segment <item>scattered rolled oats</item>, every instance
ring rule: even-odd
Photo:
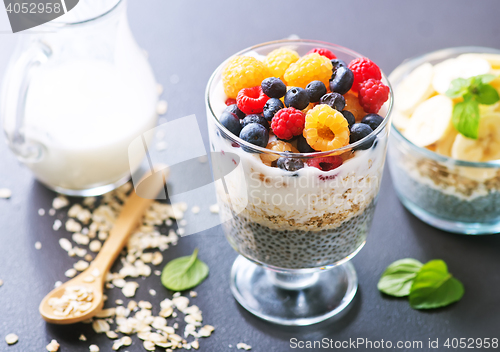
[[[76,269],[72,268],[71,268],[67,270],[64,275],[69,278],[70,278],[74,277],[77,273]]]
[[[8,345],[12,345],[18,342],[19,339],[17,335],[12,333],[10,334],[9,334],[5,337],[5,341],[6,341]]]
[[[75,232],[72,236],[72,240],[76,243],[80,245],[88,245],[90,241],[89,237],[78,232]]]
[[[150,289],[149,292],[149,293],[151,296],[155,296],[156,295],[156,291],[154,289]]]
[[[55,209],[54,208],[50,208],[52,209],[49,209],[48,213],[50,216],[54,216],[56,213]]]
[[[61,220],[57,219],[55,221],[54,219],[53,230],[56,231],[57,231],[61,228],[62,224]]]
[[[98,333],[104,333],[108,331],[110,331],[110,327],[107,321],[102,319],[97,319],[93,321],[92,326],[95,332]]]
[[[83,334],[81,334],[79,338],[80,341],[87,341],[87,339],[85,335]]]
[[[64,238],[60,238],[59,240],[59,244],[61,247],[63,249],[68,252],[69,251],[72,249],[72,245],[70,241],[68,239]]]
[[[132,339],[128,336],[123,336],[121,339],[122,344],[125,346],[130,346],[132,343]]]
[[[50,352],[57,352],[59,349],[60,345],[54,338],[46,347],[47,351]]]
[[[147,340],[143,342],[143,347],[148,351],[154,351],[156,350],[155,343],[151,341]]]
[[[91,262],[93,259],[92,255],[88,254],[87,253],[84,257],[84,261],[85,260],[89,262]]]
[[[101,250],[102,246],[101,242],[97,240],[92,240],[89,245],[89,249],[93,252],[99,252]]]
[[[62,285],[62,282],[60,281],[56,281],[54,285],[55,289],[56,288]]]
[[[219,212],[219,206],[218,204],[214,204],[210,206],[209,209],[211,213],[218,214]]]
[[[65,229],[70,232],[80,232],[82,229],[82,225],[73,219],[71,218],[67,220],[65,224]]]
[[[161,275],[161,271],[159,270],[155,270],[154,273],[156,276],[160,276]]]
[[[45,210],[42,208],[41,207],[38,211],[39,216],[44,216],[45,214]]]
[[[140,285],[136,282],[127,282],[123,288],[122,287],[122,292],[124,296],[129,298],[134,296],[136,291],[139,286]]]
[[[197,292],[195,291],[191,291],[190,290],[189,295],[194,298],[195,297],[197,297]]]
[[[124,300],[118,299],[114,301],[116,302],[115,303],[118,305],[123,305],[124,302],[122,301]]]
[[[251,346],[244,343],[238,343],[237,345],[237,349],[251,350],[252,347]]]
[[[39,250],[43,247],[42,246],[41,242],[37,241],[36,243],[35,241],[35,249]]]
[[[98,235],[98,239],[102,241],[105,241],[108,237],[109,236],[108,232],[104,231],[100,231]]]
[[[53,209],[60,209],[65,207],[69,205],[69,201],[68,200],[65,196],[60,195],[53,199],[52,206]]]
[[[157,105],[156,110],[156,111],[158,115],[163,115],[167,112],[168,106],[168,105],[167,101],[163,100],[160,100]]]
[[[105,332],[106,336],[110,339],[117,339],[119,337],[117,333],[113,331],[110,330]]]
[[[108,309],[103,309],[94,316],[97,318],[107,318],[111,317],[115,315],[116,309],[114,308],[106,308]]]
[[[100,350],[98,346],[94,344],[89,346],[89,351],[92,352],[99,352]]]
[[[78,271],[82,271],[86,270],[89,266],[89,263],[83,260],[80,260],[74,264],[74,268]]]

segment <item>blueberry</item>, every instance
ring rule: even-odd
[[[290,171],[296,171],[303,168],[304,164],[303,160],[296,158],[281,156],[277,161],[277,167],[283,170]],[[291,152],[286,152],[289,153]]]
[[[283,103],[280,99],[274,98],[270,98],[266,103],[264,106],[263,111],[263,115],[266,119],[266,120],[270,122],[274,116],[280,109],[284,108],[284,104]]]
[[[231,113],[236,114],[236,115],[239,119],[243,119],[245,117],[245,113],[242,112],[237,106],[237,104],[233,104],[228,106],[223,110]]]
[[[240,124],[240,120],[237,116],[236,114],[226,111],[224,111],[221,115],[219,119],[220,123],[226,128],[233,134],[237,137],[239,135],[242,128]]]
[[[347,65],[343,60],[337,59],[332,59],[331,62],[333,66],[333,71],[335,71],[340,67],[347,67]]]
[[[350,144],[354,143],[370,135],[373,131],[371,127],[365,124],[361,123],[355,123],[350,130]],[[355,148],[355,150],[362,150],[370,148],[373,143],[375,138],[373,137],[369,138],[363,143]]]
[[[247,115],[242,121],[241,119],[241,127],[243,128],[249,124],[252,123],[257,123],[261,125],[267,129],[269,129],[269,124],[267,120],[262,116],[260,115],[255,114],[251,115]]]
[[[330,81],[330,89],[332,92],[336,92],[343,95],[347,93],[351,89],[354,79],[353,72],[349,68],[341,66],[334,72]]]
[[[349,129],[350,128],[354,125],[356,121],[355,122],[355,117],[351,112],[346,110],[342,110],[341,112],[344,117],[347,121],[349,125]]]
[[[383,122],[384,118],[377,114],[372,113],[365,115],[361,121],[361,123],[365,124],[369,126],[374,130]]]
[[[278,78],[274,77],[271,77],[264,79],[261,84],[262,91],[269,97],[272,98],[280,98],[284,96],[286,92],[286,85]]]
[[[298,87],[293,87],[286,92],[284,100],[286,107],[293,107],[299,110],[305,109],[309,104],[309,97],[305,89]]]
[[[314,103],[319,101],[321,97],[327,93],[327,91],[326,87],[324,83],[316,80],[311,82],[307,85],[305,89],[308,94],[309,100],[309,101]]]
[[[240,133],[239,137],[244,140],[250,143],[264,148],[267,146],[269,138],[269,133],[267,129],[261,125],[257,123],[250,123],[243,128]]]
[[[320,100],[320,104],[324,104],[328,105],[339,112],[343,110],[346,104],[345,99],[341,94],[337,93],[328,93],[323,96]]]
[[[297,139],[297,149],[302,153],[310,153],[315,152],[315,151],[307,142],[304,136],[303,135],[299,135]]]

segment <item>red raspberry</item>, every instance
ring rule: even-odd
[[[302,134],[305,122],[305,115],[301,111],[291,107],[279,110],[272,119],[271,123],[271,127],[274,133],[278,138],[287,140],[292,138],[295,136]]]
[[[225,101],[225,105],[229,106],[230,105],[236,104],[236,99],[230,98],[229,98]]]
[[[322,157],[312,158],[307,161],[307,164],[310,166],[315,167],[323,171],[329,171],[337,168],[342,165],[343,161],[342,157],[338,155],[332,155],[334,156]]]
[[[238,107],[243,113],[247,114],[258,114],[262,112],[264,106],[269,98],[262,91],[261,86],[257,86],[250,88],[244,88],[240,90],[237,96],[236,101]]]
[[[329,50],[325,48],[315,48],[311,50],[305,55],[307,55],[313,53],[318,53],[318,54],[326,57],[331,60],[337,58],[335,54],[334,54]]]
[[[353,60],[349,63],[348,68],[353,72],[354,76],[354,81],[351,89],[356,92],[359,90],[359,84],[371,78],[378,80],[382,79],[381,78],[381,71],[377,65],[367,58],[358,58]]]
[[[367,113],[378,113],[378,112],[383,104],[388,99],[389,95],[389,87],[383,84],[381,81],[373,79],[368,79],[360,84],[359,94],[358,98],[360,104]]]

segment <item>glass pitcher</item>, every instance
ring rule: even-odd
[[[37,179],[53,190],[70,195],[86,196],[102,194],[115,188],[127,181],[131,173],[139,167],[139,159],[129,165],[128,146],[133,139],[155,126],[157,122],[156,106],[158,98],[154,75],[144,53],[136,44],[128,25],[125,0],[81,0],[72,11],[23,35],[7,69],[1,97],[1,112],[8,144],[19,159],[31,169]]]

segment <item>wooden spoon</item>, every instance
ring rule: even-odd
[[[107,273],[128,240],[129,236],[139,223],[144,213],[148,208],[164,185],[168,176],[168,170],[163,166],[156,166],[154,170],[161,170],[142,178],[137,187],[137,191],[146,198],[139,197],[134,189],[126,201],[108,237],[99,253],[86,270],[77,276],[51,291],[42,301],[39,307],[39,311],[42,316],[47,322],[57,324],[71,324],[83,321],[93,317],[102,309],[104,303],[103,296],[103,288],[106,278]],[[60,298],[63,294],[65,289],[70,286],[78,286],[92,289],[93,293],[93,298],[90,308],[86,310],[80,315],[76,315],[72,313],[66,316],[61,316],[54,314],[54,310],[48,303],[51,298]],[[96,278],[90,283],[92,276]]]

